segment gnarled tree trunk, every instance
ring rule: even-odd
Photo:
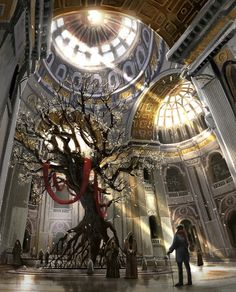
[[[80,267],[87,263],[86,262],[88,258],[92,260],[95,265],[97,257],[100,253],[100,261],[102,256],[102,252],[105,245],[109,238],[107,231],[110,228],[119,246],[119,243],[116,231],[112,224],[104,219],[101,215],[98,209],[99,207],[96,203],[94,189],[90,184],[87,190],[80,200],[85,212],[84,216],[77,226],[67,231],[67,234],[62,238],[59,241],[56,245],[53,252],[54,254],[53,262],[55,262],[55,267]]]

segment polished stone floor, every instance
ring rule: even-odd
[[[236,292],[236,264],[220,264],[205,266],[201,269],[195,266],[191,265],[193,277],[193,286],[184,286],[180,288],[173,287],[172,280],[172,275],[176,284],[177,278],[177,274],[175,264],[173,264],[173,274],[169,273],[157,273],[150,270],[146,272],[139,270],[139,275],[138,280],[124,279],[124,270],[121,270],[121,278],[117,279],[105,279],[105,270],[95,270],[94,275],[88,276],[84,271],[72,270],[47,272],[42,269],[23,269],[15,270],[11,268],[0,267],[0,291],[8,292],[11,291],[28,291],[59,292],[63,291],[70,292],[104,292],[108,291],[112,292],[116,291],[127,292],[158,292],[156,291],[164,292],[179,291],[177,290],[192,292],[200,291],[209,292]]]

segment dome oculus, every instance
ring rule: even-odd
[[[136,20],[118,13],[104,12],[102,11],[91,10],[80,12],[67,14],[54,19],[51,26],[52,38],[52,44],[61,57],[70,64],[81,69],[88,70],[93,70],[106,67],[114,67],[116,63],[127,57],[134,46],[138,38],[138,23]]]

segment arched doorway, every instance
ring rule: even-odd
[[[23,253],[27,253],[30,252],[30,248],[31,236],[30,232],[27,228],[25,231],[23,243]]]
[[[54,234],[52,244],[52,248],[53,252],[57,252],[60,254],[61,250],[60,252],[61,244],[59,247],[58,245],[58,250],[56,251],[54,248],[61,238],[63,238],[65,234],[64,232],[56,232],[56,234]]]
[[[233,211],[231,214],[227,223],[229,234],[229,236],[232,246],[236,248],[236,211]]]

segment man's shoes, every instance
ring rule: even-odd
[[[192,282],[189,282],[184,285],[191,286],[192,286]]]
[[[179,287],[183,286],[183,283],[179,283],[175,284],[175,287]]]

